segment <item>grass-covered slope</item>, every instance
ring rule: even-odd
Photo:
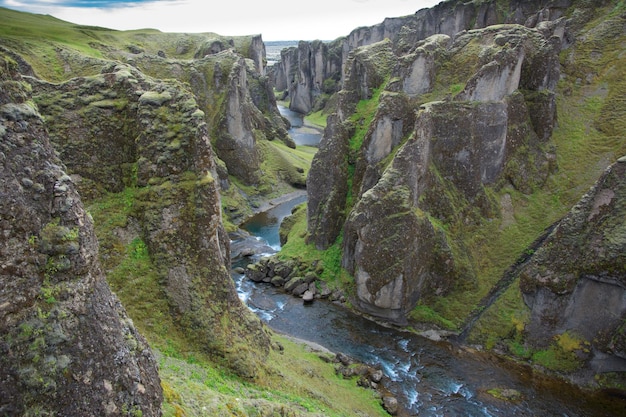
[[[191,59],[205,45],[217,42],[232,46],[244,56],[248,54],[252,37],[246,36],[228,38],[212,33],[190,34],[164,33],[154,29],[143,29],[128,31],[120,31],[99,27],[78,25],[49,16],[25,13],[0,7],[0,37],[2,44],[16,52],[29,62],[38,77],[50,81],[56,82],[77,76],[91,75],[100,70],[99,60],[113,60],[143,53],[158,55],[160,50],[163,56],[176,59]]]
[[[558,171],[549,177],[545,185],[527,196],[504,189],[500,193],[505,192],[512,197],[510,208],[499,224],[486,229],[484,243],[480,246],[492,261],[484,276],[496,276],[509,261],[523,253],[536,236],[545,228],[565,215],[601,176],[607,167],[626,154],[625,121],[626,113],[625,90],[626,63],[623,47],[626,37],[622,29],[626,5],[622,1],[610,3],[602,8],[586,10],[592,14],[577,31],[576,44],[561,53],[562,79],[558,87],[558,123],[552,137],[556,150]],[[506,293],[484,313],[470,334],[471,341],[484,343],[488,347],[506,345],[509,352],[522,358],[532,360],[550,369],[559,370],[575,370],[581,365],[573,352],[584,347],[584,341],[566,333],[546,350],[535,350],[522,348],[524,329],[529,319],[529,310],[522,301],[517,280]]]
[[[109,194],[92,202],[88,209],[93,218],[100,245],[100,256],[109,284],[122,301],[137,328],[146,338],[157,355],[164,397],[163,412],[165,416],[262,416],[279,415],[302,416],[351,416],[355,415],[386,416],[376,392],[358,387],[355,379],[345,379],[335,372],[334,364],[328,361],[333,358],[326,353],[314,351],[302,344],[272,334],[272,348],[256,378],[252,380],[235,375],[228,364],[188,343],[188,338],[172,318],[169,306],[159,284],[158,268],[150,257],[145,243],[140,238],[132,237],[135,190],[129,188],[122,192]]]

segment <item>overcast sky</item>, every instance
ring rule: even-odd
[[[395,17],[409,15],[420,9],[437,5],[441,0],[265,0],[242,1],[226,0],[215,1],[209,0],[0,0],[1,7],[41,14],[47,14],[73,23],[99,26],[121,30],[153,28],[166,32],[213,32],[226,36],[237,35],[262,34],[264,40],[330,40],[347,35],[354,29],[361,26],[370,26],[383,21],[385,17]]]

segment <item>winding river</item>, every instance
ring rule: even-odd
[[[387,384],[406,411],[407,416],[539,416],[592,417],[626,415],[623,402],[604,396],[601,400],[584,395],[572,387],[534,374],[528,367],[514,366],[491,355],[471,351],[446,342],[435,342],[408,332],[386,327],[365,319],[334,303],[318,300],[311,304],[303,304],[301,299],[286,294],[270,285],[253,283],[240,274],[232,272],[241,299],[271,328],[294,337],[314,342],[336,352],[342,352],[364,363],[381,367],[391,382]],[[254,217],[242,226],[252,234],[265,253],[243,258],[234,263],[233,267],[244,266],[263,256],[279,250],[278,228],[283,218],[290,214],[292,207],[306,200],[303,195]],[[499,400],[487,392],[494,389],[514,394],[514,401]]]

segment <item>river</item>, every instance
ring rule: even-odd
[[[621,402],[616,405],[605,397],[599,402],[568,385],[534,374],[529,367],[512,365],[492,355],[476,352],[445,342],[435,342],[408,332],[386,327],[366,319],[334,303],[318,300],[311,304],[304,304],[301,299],[286,294],[270,285],[253,283],[241,274],[232,272],[240,298],[271,328],[294,337],[314,342],[336,352],[342,352],[364,363],[381,367],[391,381],[388,387],[396,396],[408,415],[457,417],[476,416],[537,416],[592,417],[623,415],[615,411],[625,411]],[[292,207],[305,201],[304,195],[257,215],[244,224],[243,228],[252,234],[263,250],[255,255],[239,259],[232,267],[243,266],[281,249],[277,231],[283,218],[290,214]],[[505,390],[520,396],[514,401],[498,400],[487,392],[494,389]]]
[[[318,146],[321,137],[321,133],[319,129],[306,123],[305,122],[302,114],[292,111],[284,106],[278,105],[279,113],[290,122],[291,126],[288,133],[298,146]]]

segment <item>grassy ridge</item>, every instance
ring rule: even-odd
[[[64,81],[71,77],[93,75],[101,70],[102,60],[114,60],[127,57],[140,52],[156,55],[160,50],[168,57],[179,59],[191,59],[199,47],[209,40],[227,39],[213,33],[189,34],[163,33],[155,29],[144,29],[128,31],[121,31],[99,27],[78,25],[60,20],[48,15],[25,13],[0,7],[0,37],[6,45],[20,54],[31,64],[38,77],[53,82]],[[242,36],[232,38],[235,47],[242,55],[247,55],[251,37]]]

